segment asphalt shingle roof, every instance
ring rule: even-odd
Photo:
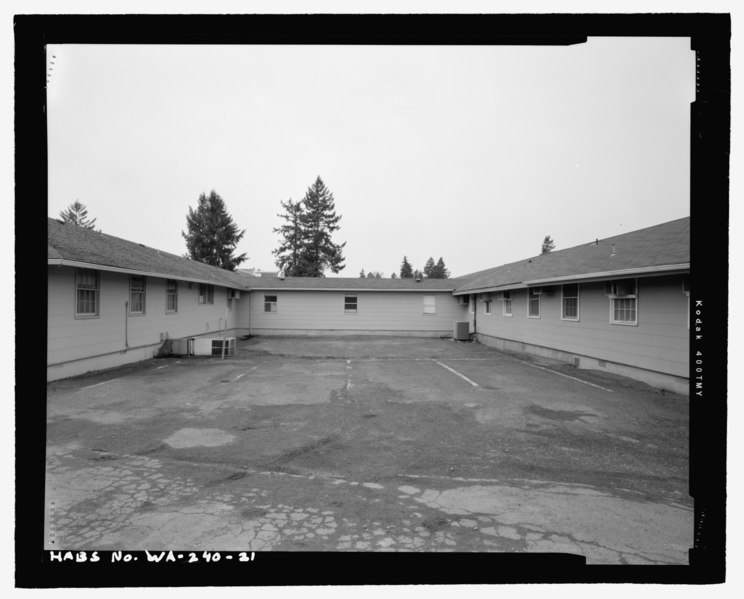
[[[456,281],[456,293],[510,286],[524,286],[526,282],[559,277],[580,277],[591,274],[672,265],[688,264],[690,260],[690,218],[688,217],[620,235],[541,255],[460,277]]]
[[[127,270],[215,284],[241,289],[246,287],[246,278],[238,274],[198,262],[96,231],[61,222],[52,218],[48,218],[48,259],[58,259]]]
[[[276,277],[262,277],[258,279],[253,278],[249,283],[252,289],[267,289],[271,290],[292,289],[302,289],[306,290],[315,289],[341,289],[350,291],[357,290],[388,290],[407,291],[432,290],[451,291],[456,287],[453,279],[422,279],[419,283],[414,279],[363,278],[325,277],[287,277],[283,279]]]

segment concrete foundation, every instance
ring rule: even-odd
[[[655,388],[666,390],[689,397],[689,380],[684,378],[631,366],[555,349],[491,336],[476,332],[476,340],[485,345],[508,351],[524,352],[562,361],[581,369],[604,371],[634,379],[645,383]]]

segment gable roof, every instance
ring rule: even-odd
[[[134,274],[139,274],[226,286],[241,289],[246,287],[245,278],[238,274],[96,231],[61,222],[52,218],[48,218],[48,264],[85,267]]]
[[[389,279],[384,278],[304,277],[263,277],[250,279],[249,285],[252,290],[324,290],[355,291],[371,291],[375,290],[432,292],[453,291],[456,285],[453,279],[423,279],[418,282],[414,279],[403,278]]]
[[[598,280],[628,276],[689,270],[690,256],[690,217],[680,219],[624,234],[537,256],[457,278],[456,294],[477,291],[522,288],[532,285],[545,284],[594,279]]]

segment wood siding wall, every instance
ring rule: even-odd
[[[682,276],[638,278],[637,325],[610,324],[610,299],[606,296],[604,283],[580,283],[579,321],[561,320],[561,286],[554,286],[552,295],[541,295],[540,318],[527,318],[527,290],[512,291],[512,317],[502,316],[502,301],[493,301],[491,316],[484,314],[484,302],[477,301],[477,332],[499,338],[536,345],[682,377],[689,377],[688,296],[682,292]]]
[[[456,299],[448,292],[414,292],[368,291],[351,292],[335,291],[275,291],[270,292],[254,291],[252,295],[250,324],[252,332],[256,334],[286,331],[326,331],[330,334],[343,331],[420,333],[441,334],[452,334],[455,320],[466,320],[465,308],[457,305]],[[357,295],[358,301],[356,313],[344,313],[344,299],[346,295]],[[264,311],[264,295],[277,295],[277,312],[270,313]],[[436,296],[436,314],[424,314],[424,295]],[[245,324],[246,318],[239,316],[241,327]]]
[[[172,338],[203,335],[223,330],[226,313],[226,288],[214,286],[214,304],[198,304],[199,285],[195,283],[189,289],[189,282],[178,281],[178,312],[166,313],[165,279],[146,277],[145,315],[128,315],[124,304],[129,300],[129,276],[125,274],[99,271],[99,315],[92,318],[76,317],[76,268],[49,266],[48,273],[47,364],[51,365],[125,351],[125,323],[127,330],[128,344],[131,351],[144,346],[160,346],[162,333],[166,333]],[[236,307],[231,306],[227,313],[227,330],[236,329]],[[238,302],[250,302],[249,297],[245,294]],[[122,358],[121,363],[132,361]]]

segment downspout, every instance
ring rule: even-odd
[[[253,290],[251,290],[249,296],[249,303],[248,326],[248,334],[252,336],[252,328],[251,330],[252,322],[253,300]]]
[[[128,306],[129,302],[125,300],[125,348],[129,348],[128,339]]]
[[[473,335],[477,334],[477,294],[471,294],[472,299],[471,303],[473,307]]]

